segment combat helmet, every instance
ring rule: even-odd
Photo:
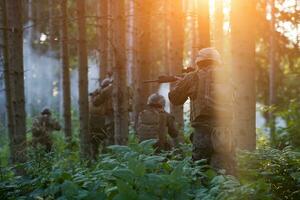
[[[204,48],[198,51],[197,56],[195,62],[196,65],[201,62],[204,61],[210,60],[213,61],[219,65],[222,63],[221,56],[219,52],[214,48],[212,47],[207,47],[209,48]]]
[[[105,88],[109,86],[112,82],[110,78],[105,78],[101,83],[101,88]]]
[[[161,95],[157,93],[153,93],[155,94],[151,94],[148,98],[147,104],[151,106],[156,106],[164,108],[166,103],[165,98]]]
[[[44,108],[41,112],[42,115],[51,115],[52,114],[50,109],[48,108]]]

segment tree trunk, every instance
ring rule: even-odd
[[[182,73],[181,72],[183,67],[183,63],[184,33],[184,15],[182,6],[182,2],[179,0],[174,0],[170,6],[171,8],[170,28],[170,35],[171,39],[170,44],[170,73],[174,75]],[[180,127],[183,127],[183,106],[175,106],[171,104],[170,109],[171,113],[175,118]],[[172,84],[171,84],[171,89],[176,85]]]
[[[4,68],[4,72],[6,101],[6,105],[8,122],[8,131],[10,139],[10,151],[11,157],[14,153],[13,141],[13,137],[15,134],[15,123],[14,119],[13,98],[13,92],[12,73],[10,69],[9,65],[8,38],[8,33],[7,29],[8,27],[7,22],[6,1],[7,0],[2,0],[1,3],[2,12],[3,32],[3,46]]]
[[[11,130],[13,134],[10,138],[11,156],[11,160],[13,164],[20,163],[24,163],[26,160],[26,119],[25,106],[24,83],[24,78],[23,55],[23,31],[22,8],[22,0],[16,0],[12,1],[6,1],[7,15],[7,26],[9,30],[7,40],[8,38],[8,65],[9,71],[8,69],[9,76],[12,82],[8,85],[11,86],[11,94],[12,108],[12,112],[14,123],[10,124],[14,127],[14,131]],[[22,170],[18,172],[22,173]],[[7,105],[10,107],[11,105]]]
[[[276,80],[276,65],[275,54],[276,50],[275,31],[275,0],[269,0],[270,2],[271,11],[270,32],[269,56],[269,106],[274,106],[276,103],[276,84],[275,86]],[[269,116],[270,136],[271,144],[276,146],[276,130],[275,117],[272,108],[269,112]]]
[[[79,106],[80,128],[80,136],[81,152],[83,157],[89,159],[90,157],[89,143],[90,139],[89,130],[89,117],[88,94],[88,66],[86,36],[86,30],[85,7],[85,0],[77,0],[77,11],[78,21],[79,43],[78,47],[79,49]]]
[[[191,38],[192,36],[191,43],[191,59],[192,63],[191,63],[192,65],[195,60],[197,55],[198,50],[199,52],[198,41],[198,35],[197,24],[198,20],[197,9],[197,5],[195,1],[190,1],[189,7],[190,7],[192,13],[191,22]]]
[[[99,67],[100,71],[100,80],[102,80],[106,77],[108,70],[108,24],[108,17],[109,19],[108,10],[108,0],[102,0],[98,2],[99,6],[98,10],[99,14],[99,22],[98,20],[99,26],[98,32],[99,44],[99,55],[100,63]]]
[[[223,4],[223,0],[215,0],[215,20],[214,37],[214,45],[223,57],[224,39],[224,33],[223,29],[224,21]]]
[[[256,143],[255,121],[256,109],[255,79],[255,19],[256,13],[255,11],[256,1],[232,0],[231,26],[232,28],[232,59],[233,75],[236,95],[235,96],[234,114],[235,114],[233,131],[236,135],[237,144],[239,148],[251,150],[255,149]]]
[[[115,55],[115,64],[113,68],[113,101],[115,134],[115,144],[122,145],[126,145],[128,138],[128,127],[129,123],[128,118],[128,92],[127,81],[126,58],[126,44],[126,28],[125,5],[125,0],[112,0],[112,11],[113,25],[112,27],[114,31],[113,38],[113,48]]]
[[[170,25],[169,27],[170,21],[170,17],[171,19],[170,12],[170,1],[168,0],[164,0],[163,11],[164,9],[163,34],[163,53],[164,53],[163,57],[164,57],[163,61],[164,65],[164,72],[169,75],[170,75],[170,66],[169,61],[170,63],[169,52],[169,39]]]
[[[151,29],[151,25],[150,21],[153,1],[151,0],[143,0],[143,3],[135,5],[136,23],[136,43],[135,41],[137,52],[136,50],[137,61],[135,69],[134,84],[134,106],[133,108],[135,124],[136,125],[139,113],[146,107],[147,99],[150,94],[150,84],[144,84],[143,81],[150,79],[151,70],[150,49]]]
[[[208,47],[211,45],[210,42],[210,17],[209,0],[200,0],[202,1],[198,1],[198,50]]]
[[[71,100],[70,79],[70,73],[69,56],[68,39],[69,41],[68,30],[68,0],[62,0],[61,4],[62,22],[61,26],[62,30],[62,51],[63,83],[63,95],[64,123],[64,127],[65,137],[66,141],[70,142],[72,138],[72,133],[71,112]]]

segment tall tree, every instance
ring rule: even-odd
[[[7,31],[8,29],[7,38],[8,60],[8,75],[11,81],[9,84],[11,90],[12,111],[13,118],[14,122],[12,123],[14,131],[11,130],[10,140],[11,156],[11,160],[13,164],[18,163],[22,163],[26,161],[26,119],[25,106],[24,83],[24,78],[23,55],[23,30],[22,7],[22,0],[15,0],[13,1],[5,1],[6,5],[7,15]],[[8,102],[9,105],[11,102]]]
[[[150,94],[150,88],[149,84],[144,84],[143,81],[150,79],[151,66],[150,53],[149,55],[150,50],[151,34],[151,25],[150,21],[153,4],[153,0],[143,0],[143,2],[135,5],[135,9],[136,23],[135,21],[136,29],[136,42],[135,40],[136,48],[136,61],[134,81],[134,107],[133,107],[135,123],[137,122],[138,115],[145,107],[147,99]]]
[[[9,57],[8,46],[8,32],[7,17],[6,4],[6,0],[2,0],[1,3],[1,8],[3,31],[2,36],[3,34],[3,50],[4,68],[4,72],[6,101],[6,106],[8,122],[8,131],[10,138],[10,152],[12,156],[14,153],[13,149],[14,150],[12,142],[13,142],[13,137],[15,134],[15,126],[14,115],[13,102],[12,73],[10,69],[8,61]]]
[[[190,20],[191,26],[191,53],[191,61],[193,62],[195,60],[197,53],[199,49],[198,44],[199,41],[198,36],[198,29],[197,31],[198,23],[197,5],[196,3],[198,3],[194,0],[195,1],[190,1],[188,4],[190,10],[191,10],[192,16]]]
[[[270,106],[274,106],[276,102],[276,88],[275,84],[276,80],[276,62],[275,58],[276,48],[276,40],[275,42],[276,37],[275,16],[275,0],[269,0],[269,2],[271,10],[270,31],[269,42],[269,104]],[[276,144],[276,134],[275,117],[273,112],[272,109],[269,112],[269,119],[271,142],[272,144]]]
[[[126,28],[125,5],[125,0],[112,0],[112,14],[113,22],[112,26],[113,30],[113,48],[115,56],[115,64],[113,67],[113,103],[114,115],[115,139],[115,143],[121,145],[127,144],[128,136],[128,127],[129,123],[128,108],[128,92],[127,81],[126,58]]]
[[[86,4],[85,0],[77,0],[77,8],[78,26],[79,40],[78,38],[79,46],[78,44],[79,62],[79,106],[80,128],[80,137],[81,151],[82,155],[86,158],[90,158],[89,141],[90,141],[89,130],[89,117],[88,94],[88,57],[87,53],[86,34],[86,18],[85,14]]]
[[[105,77],[108,71],[108,42],[109,44],[108,35],[108,20],[109,16],[108,9],[108,5],[109,1],[107,0],[100,0],[98,4],[99,6],[98,11],[99,21],[98,19],[99,26],[98,30],[99,46],[99,53],[100,67],[99,65],[100,71],[100,78],[102,81]]]
[[[215,46],[219,52],[223,55],[224,41],[224,33],[223,29],[224,21],[223,4],[223,0],[215,0],[215,17],[214,34],[214,40]]]
[[[69,55],[69,51],[68,42],[69,38],[68,29],[68,0],[62,0],[61,4],[62,22],[61,20],[62,38],[62,55],[63,83],[63,98],[64,120],[64,127],[65,137],[68,142],[72,139],[72,133],[71,112],[71,100],[70,79],[70,74]]]
[[[210,0],[200,0],[202,1],[198,1],[198,50],[208,47],[211,45],[210,42],[210,10],[209,6]]]
[[[180,74],[182,69],[183,64],[184,38],[184,15],[182,5],[182,1],[180,0],[173,0],[170,6],[171,13],[170,24],[170,57],[170,73],[173,74]],[[183,106],[173,106],[171,103],[170,108],[171,113],[175,118],[180,127],[183,127]],[[175,86],[174,84],[171,84],[171,88]]]
[[[232,0],[231,9],[231,17],[232,37],[231,41],[232,49],[232,66],[235,89],[236,94],[235,97],[234,111],[235,115],[233,131],[236,135],[236,140],[239,148],[252,150],[255,149],[256,143],[255,121],[256,107],[255,82],[255,31],[256,1]]]

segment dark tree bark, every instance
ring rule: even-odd
[[[99,26],[98,30],[99,46],[99,55],[100,63],[99,67],[100,71],[100,80],[102,80],[106,77],[108,70],[109,72],[108,65],[108,42],[109,44],[108,35],[108,17],[109,19],[108,11],[108,0],[102,0],[98,2],[99,7],[98,9],[99,15],[98,13],[99,18],[99,22],[98,20]]]
[[[198,50],[208,47],[211,45],[210,42],[210,19],[209,15],[210,11],[209,6],[209,0],[200,0],[202,1],[198,1]]]
[[[129,123],[128,110],[128,92],[127,81],[126,58],[126,44],[125,46],[126,40],[125,41],[126,32],[126,28],[125,5],[125,0],[111,0],[112,5],[113,31],[113,48],[115,55],[115,64],[113,68],[113,101],[115,134],[115,144],[122,145],[126,145],[128,138],[128,127]]]
[[[4,26],[3,33],[3,48],[4,68],[4,76],[5,84],[6,104],[8,123],[8,130],[10,141],[10,154],[13,155],[14,151],[13,152],[13,147],[12,140],[13,142],[13,137],[15,134],[15,123],[14,119],[13,98],[13,86],[11,81],[12,79],[12,73],[10,69],[8,61],[9,57],[8,46],[8,32],[7,28],[8,28],[7,22],[6,1],[7,0],[2,0],[1,2],[2,16],[3,28]]]
[[[270,40],[269,47],[269,106],[275,106],[276,102],[276,58],[275,60],[276,52],[276,43],[275,39],[276,39],[275,33],[276,35],[275,18],[275,0],[270,0],[271,11],[270,32],[270,37],[269,42]],[[271,144],[274,145],[276,144],[276,128],[274,112],[272,109],[269,112],[269,118],[270,136]]]
[[[198,25],[197,5],[195,1],[190,1],[188,5],[190,10],[191,8],[192,15],[190,21],[191,19],[191,49],[192,53],[191,58],[192,63],[191,63],[192,65],[195,60],[197,55],[198,49],[199,51],[198,42],[198,36],[197,23]]]
[[[171,36],[170,43],[170,73],[173,74],[180,74],[183,67],[184,35],[184,15],[182,6],[182,2],[179,0],[173,0],[170,6],[171,11],[170,24],[170,38]],[[171,113],[175,118],[180,127],[183,127],[183,106],[175,106],[171,104],[170,109]],[[171,84],[171,89],[176,85],[172,84]]]
[[[169,26],[170,22],[170,1],[168,0],[164,0],[163,5],[164,12],[164,16],[163,27],[164,25],[163,32],[163,44],[164,60],[163,58],[164,65],[164,69],[165,73],[170,75],[170,67],[169,60],[170,62],[169,47],[169,42],[170,24]]]
[[[255,149],[256,143],[255,117],[256,113],[255,74],[255,22],[256,10],[255,12],[256,1],[252,1],[232,0],[231,15],[232,53],[232,68],[236,95],[235,96],[234,111],[235,115],[233,131],[236,136],[237,144],[239,148],[251,150]]]
[[[150,79],[151,69],[150,45],[151,39],[151,15],[153,4],[153,0],[143,0],[143,3],[136,4],[135,9],[136,23],[136,55],[137,59],[136,63],[134,81],[134,106],[133,108],[135,123],[136,124],[139,113],[146,107],[147,99],[151,92],[149,84],[144,84],[143,81]]]
[[[69,38],[68,29],[68,0],[62,0],[61,4],[62,22],[61,26],[62,32],[62,56],[63,86],[63,100],[64,122],[64,126],[65,138],[67,142],[70,142],[72,138],[72,133],[71,112],[71,99],[70,78],[70,74],[69,55],[69,51],[68,42]]]
[[[89,146],[90,141],[89,128],[89,116],[88,93],[88,63],[86,37],[86,28],[85,9],[86,4],[85,0],[77,0],[77,13],[78,21],[79,43],[78,47],[79,53],[79,107],[80,129],[80,138],[81,152],[83,157],[89,159],[91,154]]]
[[[23,30],[22,7],[22,0],[16,0],[12,1],[6,1],[8,35],[7,39],[8,43],[8,63],[7,67],[10,69],[8,71],[11,82],[11,84],[9,83],[11,90],[12,112],[14,123],[11,124],[14,128],[13,135],[10,136],[11,160],[13,164],[20,163],[24,163],[26,160],[26,119],[25,106],[24,83],[24,78],[23,55]]]
[[[223,0],[216,0],[215,3],[215,17],[214,40],[215,46],[219,52],[223,55],[224,41],[224,33],[223,29],[224,21],[223,4]]]

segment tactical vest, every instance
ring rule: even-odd
[[[166,135],[167,131],[167,117],[164,113],[154,109],[146,109],[139,114],[138,126],[137,131],[139,139],[142,141],[150,139],[156,139],[163,143],[167,141]]]
[[[190,117],[192,122],[195,122],[199,116],[215,116],[217,112],[220,113],[224,116],[230,116],[232,104],[231,101],[232,94],[231,96],[232,91],[227,78],[223,71],[218,69],[212,68],[208,69],[200,70],[195,72],[198,77],[196,88],[196,92],[191,99],[191,113]]]

